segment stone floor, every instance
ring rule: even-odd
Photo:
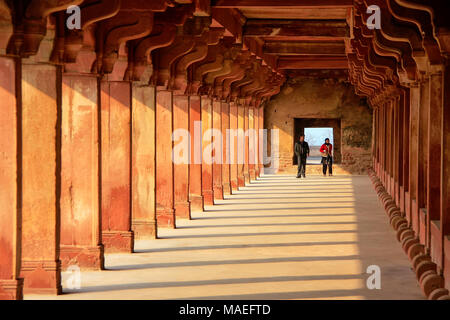
[[[123,255],[115,254],[106,256],[106,271],[81,273],[81,290],[68,290],[68,274],[62,275],[66,293],[57,299],[423,299],[408,260],[396,239],[368,178],[364,176],[340,176],[330,177],[312,176],[300,180],[288,175],[266,175],[202,213],[193,213],[193,220],[179,222],[177,230],[164,230],[160,233],[161,239],[152,241],[141,241],[136,244],[136,253]],[[369,275],[365,272],[370,264],[381,267],[381,290],[368,290],[366,284]],[[55,297],[27,295],[25,299],[54,299]]]

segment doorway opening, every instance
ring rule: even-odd
[[[311,164],[316,165],[321,164],[322,158],[320,152],[320,148],[323,144],[326,138],[330,138],[330,143],[334,145],[333,128],[331,127],[320,127],[316,128],[304,128],[305,139],[308,143],[310,148],[310,156],[307,160],[307,164]]]
[[[294,118],[294,130],[293,134],[294,138],[294,146],[296,141],[298,141],[300,135],[305,135],[305,141],[307,141],[311,148],[311,159],[308,159],[307,164],[320,164],[321,159],[319,150],[321,145],[324,143],[325,138],[330,138],[330,141],[333,145],[333,161],[336,165],[341,163],[341,119],[313,118]],[[297,158],[294,154],[293,159],[293,164],[297,166]]]

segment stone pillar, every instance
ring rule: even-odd
[[[230,125],[230,104],[223,101],[222,106],[221,114],[222,122],[222,157],[223,161],[222,168],[222,177],[223,195],[231,195],[231,186],[230,171],[231,167],[230,162],[230,137],[229,133]]]
[[[398,160],[397,167],[398,173],[397,171],[398,185],[397,189],[398,195],[398,202],[397,204],[401,211],[404,211],[404,179],[403,175],[404,157],[403,151],[404,147],[404,103],[401,94],[397,100],[397,109],[398,109],[397,113],[398,117],[397,127],[398,145],[397,143]]]
[[[427,177],[427,197],[426,201],[427,213],[427,224],[428,228],[427,232],[428,236],[426,240],[427,247],[432,249],[430,253],[433,261],[440,267],[442,267],[442,235],[439,224],[441,209],[441,171],[438,169],[442,167],[441,149],[442,141],[441,133],[442,135],[443,115],[442,105],[443,97],[443,74],[441,69],[439,71],[430,75],[429,82],[429,90],[428,119],[428,150],[427,154],[428,158]]]
[[[20,140],[21,136],[20,107],[17,97],[20,93],[20,82],[16,82],[16,78],[20,75],[16,66],[19,62],[12,58],[0,57],[0,100],[2,104],[0,110],[0,209],[0,233],[2,240],[0,254],[0,300],[19,300],[23,298],[23,280],[19,278],[21,259],[21,226],[20,213],[21,181],[19,168],[21,160]]]
[[[441,208],[440,227],[443,237],[443,260],[444,270],[443,275],[445,279],[445,284],[447,288],[450,287],[450,195],[450,126],[450,66],[447,60],[444,75],[444,82],[443,92],[444,96],[443,100],[442,117],[442,139],[441,152],[443,161],[441,165]]]
[[[99,200],[100,186],[100,178],[99,107],[98,94],[99,82],[96,75],[88,75],[64,73],[62,79],[62,108],[61,169],[61,224],[60,255],[63,269],[74,266],[84,269],[90,269],[99,270],[104,268],[104,259],[101,235],[101,213]]]
[[[213,180],[212,150],[211,148],[212,138],[212,102],[211,98],[202,95],[201,100],[201,105],[202,113],[201,111],[202,127],[202,192],[204,203],[204,205],[214,205]]]
[[[222,170],[223,156],[222,152],[223,150],[223,142],[220,138],[222,133],[222,109],[222,103],[219,101],[213,101],[213,128],[214,130],[213,137],[213,184],[214,200],[223,200],[222,174]]]
[[[418,216],[417,189],[419,165],[419,121],[420,99],[420,87],[416,85],[410,88],[410,161],[410,185],[409,189],[410,201],[410,215],[409,220],[412,225],[414,230],[418,231]]]
[[[34,63],[28,60],[23,60],[22,69],[22,134],[21,138],[22,158],[22,246],[22,254],[21,275],[24,279],[24,293],[35,293],[60,294],[62,290],[61,285],[61,262],[59,256],[60,222],[60,208],[57,196],[61,193],[60,173],[61,155],[60,151],[61,117],[57,94],[60,92],[61,74],[57,66]]]
[[[189,131],[189,96],[183,95],[174,95],[173,100],[173,118],[174,140],[174,206],[176,219],[190,219],[189,185],[189,136],[185,136]]]
[[[106,252],[133,252],[134,244],[134,235],[131,229],[131,114],[131,83],[124,81],[105,81],[101,81],[101,125],[102,173],[102,239]]]
[[[403,108],[404,112],[403,117],[403,179],[403,184],[404,200],[402,210],[408,218],[410,215],[410,195],[409,188],[410,178],[409,174],[410,160],[410,116],[409,89],[406,89],[403,93],[401,97],[403,102]]]
[[[427,170],[428,148],[428,113],[430,102],[429,89],[429,81],[426,77],[420,85],[420,96],[419,121],[419,141],[418,150],[419,154],[418,159],[417,193],[418,219],[418,225],[416,231],[422,244],[427,244],[426,238],[428,238],[427,233],[428,226],[427,225],[426,209],[427,189]]]
[[[258,160],[260,171],[260,175],[264,175],[264,150],[265,142],[264,125],[264,108],[260,106],[259,111],[259,129],[258,136],[259,142],[258,140],[259,158],[259,162]]]
[[[413,230],[417,232],[419,229],[419,194],[418,196],[419,188],[418,184],[419,180],[420,157],[419,148],[421,143],[420,138],[420,86],[415,84],[410,88],[411,100],[410,98],[411,107],[410,120],[411,118],[410,137],[411,145],[410,154],[410,179],[409,186],[411,201],[411,218],[410,222],[412,225]]]
[[[230,107],[230,111],[229,115],[230,119],[230,135],[230,163],[231,161],[230,168],[230,177],[231,191],[237,191],[238,187],[238,130],[237,132],[238,126],[238,108],[235,102],[230,102],[229,107]]]
[[[161,90],[157,90],[156,97],[156,149],[156,208],[157,226],[164,228],[175,228],[174,199],[173,170],[172,151],[173,141],[172,143],[173,121],[172,115],[173,111],[173,96],[171,91]]]
[[[245,115],[245,108],[241,105],[237,105],[238,113],[238,138],[237,147],[238,169],[238,187],[242,187],[245,186],[244,166],[245,158],[245,137],[244,124],[245,118],[244,113]]]
[[[244,109],[244,161],[244,177],[245,183],[250,183],[249,162],[249,140],[250,142],[249,135],[249,108],[248,104],[245,104]]]
[[[132,229],[134,233],[135,239],[156,239],[155,181],[155,149],[156,145],[155,134],[155,110],[156,104],[155,87],[144,85],[140,83],[133,83],[132,98]]]
[[[248,113],[249,111],[248,119],[249,123],[248,128],[249,152],[249,159],[248,163],[249,169],[249,180],[255,180],[256,178],[255,163],[255,143],[254,145],[255,138],[254,127],[255,129],[254,120],[254,112],[255,108],[253,107],[249,107]]]
[[[255,176],[256,178],[260,176],[259,157],[259,112],[260,108],[254,108],[254,149],[255,147],[254,153],[255,165],[254,163],[255,171]]]
[[[189,168],[189,199],[192,212],[193,211],[203,211],[202,181],[202,143],[201,104],[201,100],[200,96],[190,96],[189,101],[189,129],[191,141],[190,146],[191,154]]]

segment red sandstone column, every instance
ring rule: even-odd
[[[21,84],[16,82],[16,62],[13,58],[0,57],[0,99],[1,103],[0,114],[0,212],[0,235],[2,240],[0,254],[0,300],[19,300],[23,298],[23,280],[19,278],[21,259],[21,240],[20,207],[19,199],[21,194],[18,164],[20,161],[20,124],[20,107],[16,98],[20,88],[15,86]]]
[[[399,196],[398,205],[403,213],[404,211],[404,178],[403,174],[404,160],[404,155],[403,151],[404,147],[404,106],[403,95],[401,94],[397,100],[398,106],[398,141],[397,152],[399,153],[398,158],[398,192]]]
[[[155,88],[138,83],[133,83],[132,102],[132,229],[134,233],[135,239],[152,239],[156,238],[156,221],[155,198],[155,112],[156,103]]]
[[[171,91],[161,90],[157,90],[156,97],[156,159],[156,204],[157,226],[165,228],[175,228],[174,201],[173,169],[172,152],[172,131],[173,125],[172,121],[173,105],[173,96]]]
[[[254,153],[255,165],[254,163],[255,171],[255,176],[256,178],[260,176],[259,157],[259,112],[260,108],[254,108],[254,149],[255,147]]]
[[[64,73],[62,80],[62,105],[61,172],[61,226],[60,253],[63,270],[74,265],[82,269],[91,269],[98,270],[104,268],[104,260],[101,230],[99,195],[100,189],[100,164],[98,91],[99,83],[96,75],[87,75]]]
[[[414,85],[414,86],[410,88],[410,102],[411,106],[410,115],[410,167],[410,195],[411,211],[410,222],[412,225],[414,231],[418,231],[418,214],[419,210],[418,205],[418,188],[419,158],[419,132],[420,98],[420,88],[418,85]]]
[[[258,140],[259,157],[259,161],[260,175],[264,175],[264,146],[265,142],[264,133],[264,108],[260,106],[259,111],[259,129],[258,136],[259,142]]]
[[[223,149],[223,142],[220,137],[222,132],[222,117],[221,119],[222,111],[222,103],[219,101],[213,101],[213,127],[214,131],[213,138],[213,184],[214,200],[223,200],[222,174],[222,169],[223,157],[222,153]]]
[[[203,211],[202,181],[202,136],[201,113],[201,101],[200,96],[190,96],[189,101],[189,129],[191,142],[190,147],[191,154],[189,168],[189,199],[192,212],[193,211]]]
[[[131,229],[131,108],[131,83],[123,81],[101,81],[101,129],[102,167],[102,238],[106,252],[133,252],[134,244],[134,235]]]
[[[247,103],[246,103],[244,107],[244,131],[245,135],[244,142],[244,177],[245,183],[250,183],[249,162],[249,140],[250,142],[249,135],[249,109],[250,109]]]
[[[185,219],[190,219],[189,185],[189,136],[185,136],[189,131],[189,96],[183,95],[173,95],[173,124],[174,134],[177,133],[174,137],[174,205],[176,218]]]
[[[237,107],[238,111],[238,141],[237,145],[238,167],[238,187],[242,187],[245,186],[244,166],[245,158],[245,144],[244,117],[245,109],[240,103]]]
[[[22,254],[21,275],[24,279],[24,293],[40,293],[57,294],[61,293],[61,263],[59,258],[60,218],[60,207],[56,195],[60,193],[61,187],[59,177],[60,157],[59,138],[61,129],[57,95],[61,75],[57,67],[43,64],[35,64],[30,61],[23,60],[22,73],[22,186]]]
[[[248,129],[249,151],[249,179],[252,180],[256,180],[255,161],[255,143],[254,145],[255,140],[254,131],[255,127],[254,116],[254,112],[255,108],[253,107],[249,107],[249,114],[248,118],[249,124]]]
[[[420,85],[420,96],[419,121],[419,143],[418,150],[419,154],[418,167],[417,195],[418,217],[418,228],[416,231],[422,244],[427,244],[427,232],[428,228],[427,223],[426,203],[427,195],[427,175],[428,143],[428,111],[430,103],[429,89],[429,81],[426,77]]]
[[[429,84],[430,96],[429,94],[428,117],[428,155],[427,186],[427,215],[428,235],[427,240],[428,248],[433,248],[430,252],[433,261],[442,269],[442,234],[439,226],[439,222],[441,209],[441,171],[436,168],[441,168],[442,162],[442,152],[441,148],[442,140],[442,129],[443,85],[443,78],[442,69],[430,75]]]
[[[230,150],[229,148],[230,154],[230,183],[232,192],[238,190],[238,137],[237,133],[238,123],[238,108],[235,102],[230,102],[229,107],[230,105]]]
[[[444,74],[444,82],[443,93],[444,95],[442,113],[442,144],[441,148],[443,163],[442,161],[441,174],[441,208],[440,227],[443,237],[443,259],[445,284],[447,288],[450,287],[450,159],[450,82],[450,67],[447,63]]]
[[[213,180],[212,150],[211,148],[212,140],[212,100],[207,96],[201,96],[201,105],[202,113],[201,111],[202,127],[202,192],[204,201],[204,205],[214,205]]]
[[[230,125],[230,104],[223,101],[222,106],[222,110],[221,114],[222,122],[222,144],[223,148],[222,155],[223,162],[222,167],[222,178],[223,194],[227,195],[231,195],[231,188],[230,171],[231,167],[230,162],[230,137],[229,133]]]

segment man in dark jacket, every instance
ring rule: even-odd
[[[307,156],[309,158],[310,150],[308,143],[304,140],[305,136],[301,135],[298,139],[300,140],[295,143],[295,153],[297,157],[298,163],[298,169],[297,178],[301,178],[302,175],[305,178]]]

